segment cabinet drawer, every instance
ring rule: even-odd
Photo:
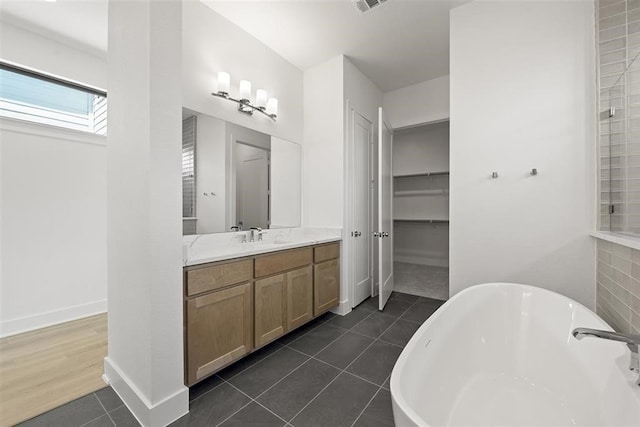
[[[340,253],[340,245],[341,244],[337,243],[330,244],[319,246],[314,249],[314,262],[317,263],[332,259],[338,258]]]
[[[253,275],[251,259],[245,259],[240,261],[225,263],[187,271],[187,283],[186,290],[187,296],[190,296],[235,284],[250,281]]]
[[[312,248],[303,248],[259,257],[255,259],[255,277],[258,278],[308,265],[312,263]]]

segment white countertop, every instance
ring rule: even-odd
[[[295,228],[271,229],[263,231],[263,241],[242,243],[243,236],[248,236],[247,231],[183,236],[183,266],[189,266],[218,261],[307,246],[342,240],[342,230],[330,228],[297,227]]]

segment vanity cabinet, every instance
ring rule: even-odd
[[[339,244],[328,244],[314,248],[314,316],[317,316],[327,311],[339,303],[340,285],[339,252]]]
[[[286,273],[287,304],[287,318],[286,323],[288,331],[292,330],[312,319],[314,317],[313,310],[313,273],[311,265]]]
[[[290,330],[313,318],[313,277],[311,271],[311,265],[313,261],[313,248],[302,248],[255,257],[255,348],[260,347],[283,335]]]
[[[286,319],[287,287],[284,273],[271,277],[255,281],[255,347],[260,347],[281,336],[285,333],[287,324]]]
[[[186,300],[186,339],[188,344],[186,361],[187,369],[187,383],[192,384],[247,354],[252,350],[252,288],[250,283],[244,283],[221,290],[212,292]]]
[[[288,250],[238,259],[188,267],[184,271],[185,331],[185,383],[190,386],[246,355],[304,324],[338,304],[339,300],[339,242]]]

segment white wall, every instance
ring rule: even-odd
[[[184,107],[220,118],[227,121],[285,139],[297,142],[302,141],[302,72],[255,38],[206,6],[198,1],[183,1],[183,101]],[[270,95],[279,99],[277,123],[259,113],[250,116],[237,112],[237,104],[214,97],[210,94],[217,91],[217,71],[225,71],[231,74],[231,96],[237,96],[237,90],[240,79],[251,80],[254,97],[256,89],[264,88]]]
[[[348,59],[344,57],[344,97],[349,103],[349,107],[355,110],[368,120],[377,126],[378,120],[378,108],[383,104],[383,95],[379,88]]]
[[[449,76],[444,76],[388,92],[383,94],[383,107],[388,120],[391,126],[395,129],[443,120],[449,118]]]
[[[304,177],[303,192],[303,225],[339,228],[343,228],[344,163],[344,150],[343,129],[344,119],[343,108],[344,102],[343,93],[343,56],[338,56],[328,61],[304,71],[304,109],[303,170]]]
[[[105,138],[61,129],[53,129],[39,125],[30,125],[5,119],[0,121],[0,197],[2,209],[0,223],[1,237],[0,337],[106,311],[106,173]]]
[[[87,134],[5,119],[0,123],[2,159],[2,211],[0,263],[2,267],[2,280],[0,284],[0,336],[17,333],[106,311],[106,167],[105,138]],[[98,88],[106,89],[106,60],[70,45],[57,42],[3,20],[0,26],[0,58],[4,61]]]
[[[447,121],[426,126],[417,127],[395,132],[394,137],[393,171],[394,175],[401,175],[416,174],[428,172],[438,172],[449,171],[449,125]]]
[[[4,61],[25,67],[61,78],[100,89],[106,90],[107,84],[107,76],[106,51],[100,55],[95,52],[87,52],[77,45],[62,43],[15,25],[3,18],[0,22],[0,58]]]
[[[557,291],[593,308],[595,287],[595,261],[594,244],[588,234],[595,226],[595,122],[595,77],[594,4],[587,1],[519,2],[476,1],[455,9],[451,12],[451,110],[450,291],[451,295],[477,283],[505,281],[526,283]],[[489,179],[493,170],[499,173],[499,179]],[[535,178],[528,173],[535,167],[539,173]]]
[[[196,229],[198,234],[226,231],[226,193],[227,189],[226,170],[226,122],[207,115],[202,114],[197,116],[196,159],[196,214],[197,218]]]
[[[271,188],[271,228],[293,227],[301,225],[300,221],[301,215],[302,159],[301,145],[275,137],[271,137],[271,166],[270,170]]]
[[[108,162],[107,179],[108,328],[108,356],[105,360],[105,375],[112,386],[142,425],[155,427],[167,425],[188,411],[188,389],[184,386],[183,337],[181,153],[182,98],[181,93],[181,2],[177,0],[157,2],[125,2],[109,0],[109,90],[110,120],[107,151]]]
[[[348,139],[350,134],[351,109],[356,110],[377,126],[377,109],[382,103],[382,92],[346,58],[341,55],[304,72],[304,148],[303,225],[310,226],[343,228],[341,260],[341,305],[337,312],[344,313],[350,311],[349,292],[350,282],[349,235],[348,194],[347,189],[349,177]]]

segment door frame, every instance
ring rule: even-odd
[[[351,266],[354,258],[351,232],[354,226],[354,190],[355,180],[352,173],[354,153],[355,131],[355,114],[359,115],[371,124],[369,152],[369,189],[370,193],[369,202],[369,228],[371,232],[375,229],[375,222],[374,210],[377,209],[376,204],[377,185],[373,185],[376,170],[375,165],[377,145],[376,134],[376,123],[354,108],[347,99],[345,103],[345,129],[347,137],[344,149],[344,180],[345,184],[344,201],[343,258],[341,265],[341,282],[348,284],[347,301],[341,301],[340,314],[345,314],[351,311],[355,296],[355,283]],[[375,249],[374,240],[370,235],[369,243],[369,272],[371,280],[371,295],[374,296],[374,286],[377,286],[377,277],[374,253]]]

